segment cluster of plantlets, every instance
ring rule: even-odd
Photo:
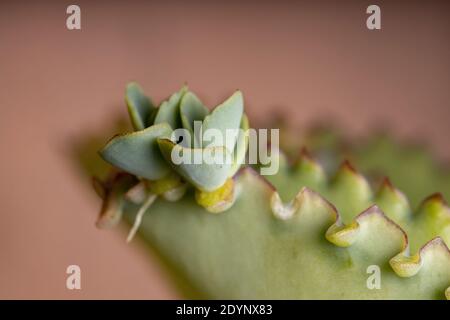
[[[116,167],[135,176],[140,182],[127,191],[127,199],[133,202],[142,204],[127,240],[132,239],[141,221],[143,215],[159,195],[167,201],[178,201],[185,193],[189,185],[195,189],[195,200],[207,210],[214,213],[222,212],[232,205],[236,195],[233,177],[244,160],[247,146],[246,136],[240,135],[226,139],[227,145],[216,145],[215,141],[207,140],[202,134],[210,129],[218,130],[226,136],[226,130],[237,129],[248,130],[248,120],[243,111],[243,98],[241,92],[237,91],[210,113],[200,100],[185,86],[156,108],[150,98],[144,95],[141,88],[134,82],[127,86],[126,101],[134,132],[113,137],[100,153],[103,158]],[[121,210],[111,213],[106,206],[104,212],[99,222],[99,226],[115,224],[120,220]],[[207,154],[226,155],[232,160],[228,162],[209,163],[205,161],[196,162],[197,157],[201,159]],[[188,155],[193,160],[187,163],[174,161],[172,154]],[[189,139],[182,135],[178,136],[172,134],[181,127],[189,134]],[[198,124],[202,125],[200,131],[194,129]],[[97,190],[102,184],[96,181]],[[121,185],[119,182],[112,185]]]
[[[123,171],[114,172],[106,182],[95,181],[96,189],[105,202],[97,225],[103,227],[117,224],[123,214],[128,221],[135,221],[129,240],[139,225],[142,237],[165,258],[170,271],[189,284],[188,296],[215,298],[366,299],[431,299],[450,298],[450,252],[447,246],[450,241],[450,210],[441,196],[436,194],[425,199],[414,213],[411,209],[407,197],[386,178],[376,193],[369,182],[347,162],[343,163],[331,179],[319,163],[304,150],[292,164],[282,153],[274,160],[279,162],[280,169],[276,175],[263,177],[247,165],[241,169],[247,144],[245,137],[237,140],[225,150],[234,149],[233,163],[227,167],[202,164],[178,165],[173,163],[169,153],[175,148],[191,148],[171,139],[171,131],[180,127],[192,130],[192,121],[202,121],[202,126],[224,130],[228,128],[248,128],[248,122],[243,112],[243,96],[239,91],[210,113],[195,95],[185,87],[156,108],[135,83],[127,87],[126,101],[135,132],[114,137],[101,152],[103,158]],[[368,267],[376,265],[381,271],[381,286],[375,289],[367,287]]]

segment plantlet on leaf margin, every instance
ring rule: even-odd
[[[142,89],[135,83],[131,83],[127,86],[125,99],[131,121],[135,132],[114,136],[100,152],[103,159],[115,166],[137,177],[141,181],[128,195],[136,202],[143,203],[128,237],[128,242],[132,239],[142,219],[143,215],[159,195],[169,201],[177,201],[183,196],[189,184],[196,189],[196,198],[199,204],[209,211],[215,213],[221,212],[229,208],[235,200],[235,190],[232,178],[243,162],[247,146],[247,136],[238,136],[234,139],[227,139],[224,146],[213,145],[202,136],[193,137],[201,140],[202,149],[195,149],[192,145],[183,146],[176,141],[171,140],[173,131],[182,128],[193,134],[194,122],[201,122],[202,133],[212,129],[219,130],[225,136],[226,130],[248,129],[248,121],[243,111],[243,98],[241,92],[237,91],[210,113],[200,100],[185,86],[161,103],[159,107],[155,107],[151,99],[144,95]],[[200,153],[207,151],[232,152],[232,162],[228,164],[222,163],[216,164],[203,162],[196,164],[175,163],[171,156],[175,148],[181,149],[181,152]],[[110,225],[102,222],[101,227]]]

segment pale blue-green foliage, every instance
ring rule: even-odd
[[[202,121],[209,112],[209,111],[203,104],[195,94],[191,92],[187,92],[183,97],[181,101],[180,108],[180,112],[182,124],[184,128],[190,132],[192,141],[191,142],[193,147],[194,139],[197,139],[196,143],[200,143],[200,137],[194,137],[194,121]]]
[[[169,138],[172,130],[167,123],[161,123],[142,130],[123,135],[115,136],[100,152],[101,156],[108,162],[115,166],[135,175],[144,178],[151,180],[155,180],[160,179],[166,175],[169,171],[169,166],[161,155],[157,142],[157,138],[164,137]]]
[[[277,218],[269,201],[276,191],[254,173],[245,168],[241,175],[236,176],[236,183],[243,190],[233,206],[226,212],[212,216],[194,202],[190,195],[177,202],[157,201],[144,218],[140,231],[142,237],[160,252],[176,275],[186,278],[192,287],[200,291],[202,297],[220,299],[445,299],[444,293],[450,282],[450,258],[448,250],[443,242],[436,239],[420,252],[421,260],[418,273],[409,277],[399,277],[389,263],[390,259],[405,250],[407,243],[404,232],[384,215],[377,207],[372,207],[356,217],[358,231],[352,244],[346,248],[327,241],[326,232],[338,219],[336,209],[311,189],[304,189],[297,194],[297,207],[290,218],[283,220]],[[382,287],[372,290],[368,286],[371,274],[366,271],[371,266],[379,267]],[[133,221],[137,209],[130,205],[126,218]]]
[[[201,190],[210,191],[217,189],[225,183],[231,169],[231,162],[210,162],[206,161],[205,157],[212,156],[213,152],[220,159],[224,159],[228,156],[230,157],[225,147],[208,147],[204,149],[195,149],[185,148],[175,143],[168,139],[158,139],[158,143],[161,151],[165,159],[172,164],[177,173],[184,177],[189,182]],[[187,155],[188,161],[177,164],[172,162],[172,152],[178,154],[182,157]],[[194,163],[195,159],[199,159],[198,163]]]
[[[126,102],[131,121],[134,129],[137,130],[142,130],[150,124],[151,118],[156,109],[153,104],[150,98],[144,95],[140,87],[137,83],[131,82],[133,83],[128,84],[126,90]]]
[[[231,129],[237,130],[240,126],[243,113],[243,99],[241,91],[236,91],[233,95],[220,105],[215,108],[210,114],[205,117],[202,128],[204,134],[210,129],[220,130],[222,137],[226,138],[226,130]],[[225,142],[225,146],[230,152],[233,150],[236,140],[237,139],[228,139]],[[205,146],[218,146],[216,141],[208,143],[204,141]],[[205,139],[205,135],[203,138]]]
[[[242,94],[239,90],[218,106],[210,113],[200,100],[185,86],[161,103],[159,107],[155,108],[150,98],[146,97],[139,86],[135,83],[130,83],[127,87],[125,99],[132,124],[136,131],[114,137],[100,152],[101,156],[109,163],[136,176],[150,180],[158,180],[164,178],[172,169],[200,190],[211,191],[219,187],[231,176],[237,171],[244,159],[247,143],[246,136],[238,135],[239,139],[225,139],[227,129],[248,128],[248,121],[243,112],[244,107]],[[230,162],[210,165],[206,163],[179,164],[172,161],[171,153],[174,147],[181,148],[185,152],[202,156],[205,150],[194,147],[195,138],[202,148],[210,148],[218,153],[217,157],[224,155],[221,159],[226,159],[225,155],[229,156]],[[190,135],[192,145],[177,145],[177,141],[172,141],[174,129],[185,129]],[[212,128],[222,135],[222,139],[216,140],[213,135],[212,141],[206,141],[203,133]],[[195,121],[201,121],[200,134],[195,135]],[[164,143],[158,143],[157,139],[164,139]]]
[[[180,103],[182,98],[188,90],[186,86],[183,86],[180,91],[173,94],[168,100],[163,102],[158,109],[154,122],[155,124],[162,123],[167,123],[174,129],[181,127],[181,120],[179,115]]]

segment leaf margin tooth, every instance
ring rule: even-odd
[[[426,254],[433,250],[435,246],[440,246],[450,256],[450,250],[443,239],[438,236],[428,241],[420,248],[416,254],[412,255],[409,254],[409,247],[408,247],[390,260],[389,263],[396,274],[401,277],[411,277],[417,274],[427,261],[424,261]]]
[[[338,221],[331,225],[327,230],[325,234],[325,238],[330,242],[335,245],[339,247],[343,247],[345,248],[351,246],[356,240],[360,231],[360,227],[357,221],[353,221],[349,224],[346,225],[341,223],[342,222]]]
[[[402,222],[411,217],[413,212],[410,205],[409,200],[403,192],[396,188],[389,178],[385,176],[382,181],[378,189],[375,193],[373,198],[375,203],[379,206],[388,217],[398,222]]]

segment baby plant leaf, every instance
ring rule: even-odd
[[[233,162],[231,170],[229,174],[229,178],[230,177],[234,176],[244,162],[248,144],[249,137],[248,136],[247,131],[249,128],[249,123],[248,118],[245,113],[242,116],[240,128],[241,130],[237,138],[237,139],[233,155]]]
[[[105,160],[113,165],[137,176],[151,180],[156,180],[162,178],[169,172],[170,168],[164,160],[159,150],[157,142],[157,138],[169,138],[172,131],[170,127],[167,123],[163,123],[155,125],[143,130],[113,137],[108,143],[99,153]]]
[[[126,98],[125,98],[129,114],[133,127],[136,131],[145,129],[147,127],[151,124],[149,121],[151,118],[152,113],[156,110],[151,100],[146,96],[144,94],[140,86],[137,83],[133,82],[127,85],[126,92]]]
[[[183,97],[180,104],[180,110],[181,120],[183,127],[191,132],[191,135],[194,131],[194,121],[202,121],[208,113],[209,111],[198,98],[195,94],[189,91]]]
[[[169,124],[173,129],[179,128],[181,127],[180,110],[180,102],[182,98],[188,90],[186,86],[183,86],[179,91],[170,96],[169,100],[162,102],[158,109],[154,120],[154,124],[164,123],[165,122]]]
[[[231,167],[231,161],[223,161],[219,163],[207,163],[204,158],[205,153],[214,153],[218,158],[223,159],[230,158],[232,155],[229,155],[224,147],[210,147],[202,149],[186,148],[173,142],[168,139],[158,139],[158,143],[161,151],[165,159],[170,163],[171,163],[175,171],[199,189],[205,191],[212,191],[222,186],[226,180]],[[172,153],[182,156],[185,155],[188,163],[174,163],[172,157]],[[196,164],[195,159],[200,159]]]
[[[214,109],[210,114],[205,117],[202,127],[203,140],[205,137],[205,132],[210,129],[215,129],[220,131],[224,140],[226,149],[231,153],[234,149],[236,139],[225,139],[227,129],[238,129],[241,123],[241,119],[243,114],[243,97],[241,91],[236,91],[234,94],[221,104]],[[208,142],[203,141],[203,147],[210,146],[216,147],[220,145],[216,141]]]

